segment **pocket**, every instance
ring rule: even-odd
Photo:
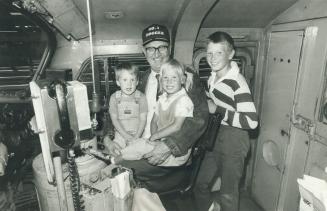
[[[221,120],[221,116],[217,114],[210,114],[209,117],[208,121],[208,125],[202,137],[205,141],[204,143],[206,150],[211,151],[213,150],[215,143],[216,142],[218,133],[220,130],[219,131]]]
[[[243,157],[247,155],[250,145],[248,133],[246,130],[241,129],[228,126],[222,126],[219,132],[219,136],[222,142],[221,144],[222,146],[222,153],[231,155],[239,156],[243,156]]]

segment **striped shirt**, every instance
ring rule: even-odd
[[[244,77],[240,74],[239,69],[236,63],[232,61],[231,64],[231,68],[226,75],[220,78],[215,82],[214,80],[217,75],[213,71],[211,76],[208,80],[209,92],[209,96],[217,106],[216,113],[222,114],[223,116],[222,124],[238,128],[245,129],[255,129],[258,125],[258,118],[255,106],[253,102],[250,90],[246,81]]]

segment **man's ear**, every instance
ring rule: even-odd
[[[146,55],[146,50],[144,46],[142,46],[142,50],[144,55]]]
[[[120,83],[117,79],[116,82],[117,86],[121,87],[120,86]]]
[[[234,48],[230,53],[229,56],[229,60],[230,60],[234,57],[235,53],[235,52]]]

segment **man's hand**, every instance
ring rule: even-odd
[[[108,151],[109,154],[114,156],[118,156],[121,155],[121,147],[116,143],[112,141],[109,137],[110,136],[105,136],[103,141],[104,145]]]
[[[170,150],[163,142],[159,142],[157,145],[156,143],[154,149],[150,152],[144,155],[143,157],[148,160],[149,163],[153,165],[158,165],[165,161],[171,154]]]

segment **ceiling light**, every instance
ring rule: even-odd
[[[232,35],[232,38],[235,39],[244,39],[248,36],[244,35]]]
[[[123,17],[124,15],[122,11],[106,11],[108,12],[104,12],[105,18],[108,19],[119,19]]]

